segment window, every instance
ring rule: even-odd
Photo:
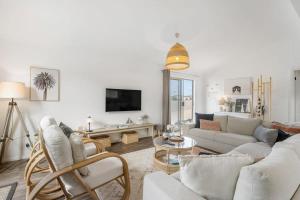
[[[193,120],[194,112],[194,80],[175,78],[171,78],[170,83],[170,104],[171,120],[171,124],[177,124],[181,122],[191,121]]]

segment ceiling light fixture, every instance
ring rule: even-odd
[[[167,55],[166,61],[165,68],[171,70],[185,70],[185,69],[189,68],[189,56],[187,51],[185,47],[179,43],[178,42],[173,46],[172,46]],[[176,32],[175,36],[178,40],[180,34]]]

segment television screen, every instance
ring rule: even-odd
[[[141,110],[141,90],[134,90],[114,89],[106,89],[106,112],[119,111],[137,111]]]

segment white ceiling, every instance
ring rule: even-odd
[[[49,1],[29,0],[24,1],[12,0],[0,0],[0,42],[26,46],[28,45],[46,48],[50,51],[56,51],[67,54],[68,51],[78,51],[78,55],[88,53],[91,58],[103,57],[109,59],[123,59],[129,61],[141,61],[152,62],[154,67],[160,69],[163,65],[168,48],[175,42],[174,32],[181,32],[180,42],[186,46],[191,56],[191,73],[199,74],[208,70],[213,70],[233,63],[235,58],[256,53],[279,41],[285,41],[290,42],[299,36],[299,19],[290,2],[283,0],[171,0],[113,0],[109,1],[99,0],[53,0]]]

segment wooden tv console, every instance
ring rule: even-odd
[[[96,137],[100,135],[109,135],[115,133],[119,133],[131,131],[146,130],[147,130],[147,135],[150,136],[154,137],[154,124],[150,123],[146,123],[142,124],[134,124],[123,127],[124,126],[118,127],[109,127],[97,129],[95,129],[91,132],[85,131],[78,131],[83,134],[87,137],[92,138]]]

